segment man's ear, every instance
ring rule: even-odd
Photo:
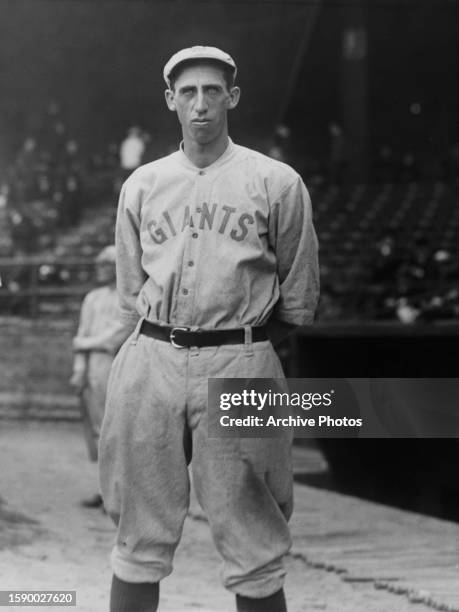
[[[167,107],[168,105],[169,110],[174,111],[176,110],[175,99],[175,94],[173,90],[169,89],[165,90],[165,96]]]
[[[229,110],[234,109],[237,105],[239,101],[240,97],[240,88],[236,86],[234,86],[230,91],[228,99],[227,107]]]

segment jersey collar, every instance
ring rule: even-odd
[[[191,161],[184,152],[184,144],[183,140],[181,141],[178,153],[180,162],[188,168],[193,170],[196,172],[203,171],[207,172],[212,169],[217,168],[221,166],[229,160],[234,154],[236,150],[236,147],[232,140],[228,136],[228,145],[227,147],[220,157],[211,164],[203,168],[199,168],[194,164]]]

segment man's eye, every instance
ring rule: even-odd
[[[218,89],[213,87],[212,87],[207,90],[210,95],[216,95],[218,93]]]

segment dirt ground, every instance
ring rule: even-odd
[[[96,612],[108,610],[108,596],[111,577],[109,557],[114,531],[110,519],[100,511],[83,509],[79,501],[97,490],[96,466],[88,461],[79,423],[12,421],[0,419],[0,590],[76,590],[79,612]],[[160,612],[229,612],[235,609],[233,596],[221,587],[219,579],[219,559],[213,547],[206,522],[194,501],[185,527],[182,541],[176,555],[174,573],[162,582]],[[404,612],[415,608],[396,595],[375,591],[370,585],[345,583],[338,575],[308,566],[304,561],[289,556],[287,560],[288,574],[286,589],[290,612],[325,610],[332,612]],[[417,605],[418,612],[426,610],[423,605]]]

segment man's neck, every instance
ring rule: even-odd
[[[229,142],[228,134],[215,142],[199,145],[198,143],[187,141],[184,137],[184,141],[183,145],[185,154],[194,165],[199,168],[204,168],[212,164],[224,153],[228,146]]]

